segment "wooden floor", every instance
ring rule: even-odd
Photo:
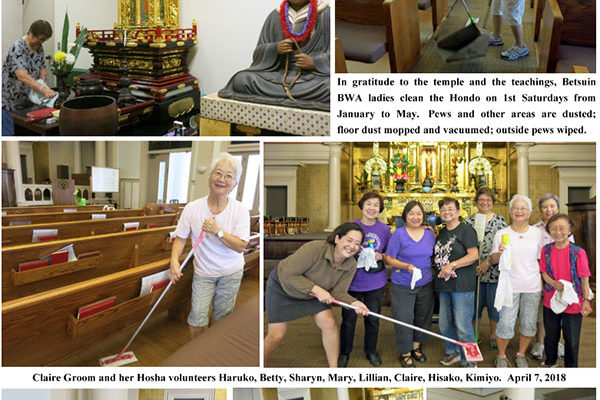
[[[315,324],[311,316],[290,322],[288,332],[282,344],[273,353],[266,367],[327,367],[326,357],[322,345],[320,331]],[[596,363],[596,318],[584,318],[580,343],[579,362],[579,367],[594,367]],[[382,367],[402,367],[396,356],[392,323],[380,320],[380,326],[378,344],[378,351],[382,360]],[[354,350],[350,357],[348,367],[371,367],[364,353],[362,343],[364,335],[363,323],[359,320],[356,330],[354,345]],[[444,348],[440,340],[433,338],[423,345],[423,351],[429,360],[422,364],[418,363],[417,367],[438,367],[443,368],[438,361],[444,356]],[[489,325],[485,312],[480,327],[480,347],[485,360],[478,365],[481,367],[492,367],[496,354],[491,351],[489,344]],[[516,337],[510,343],[506,354],[514,366],[514,355],[517,351],[518,338]],[[333,309],[339,327],[341,320],[341,313],[338,307]],[[391,307],[382,308],[382,314],[391,316]],[[530,359],[530,367],[537,367],[542,362]],[[433,330],[439,333],[438,324],[433,324]]]
[[[187,324],[168,317],[166,311],[151,318],[138,335],[130,347],[139,361],[128,366],[157,366],[171,354],[189,341],[189,337]],[[75,355],[61,360],[52,365],[58,366],[98,366],[100,358],[118,354],[123,347],[128,341],[137,328],[138,325],[122,330],[103,341],[82,351]],[[259,289],[258,278],[252,274],[244,276],[236,302],[236,308],[247,300],[257,294]]]

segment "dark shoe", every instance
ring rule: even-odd
[[[347,354],[339,354],[338,361],[338,367],[343,368],[347,367],[349,359],[349,355]]]
[[[412,357],[411,356],[407,356],[401,355],[399,357],[400,364],[401,362],[402,367],[407,368],[415,368],[415,364]]]
[[[417,361],[422,363],[426,362],[427,359],[423,352],[422,352],[420,348],[417,349],[413,350],[412,349],[411,354],[412,358]]]
[[[371,365],[376,366],[376,367],[381,365],[381,360],[379,355],[375,352],[376,353],[372,353],[366,354],[366,358],[368,359],[371,364]]]

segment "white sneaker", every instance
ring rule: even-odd
[[[504,43],[502,37],[498,37],[496,36],[492,33],[491,32],[488,38],[488,45],[493,46],[502,46]]]
[[[544,350],[544,345],[541,343],[535,343],[531,349],[530,352],[531,357],[538,360],[541,360],[543,356]]]
[[[501,57],[506,60],[510,61],[514,61],[518,59],[529,55],[529,53],[528,49],[526,45],[522,48],[516,45],[516,44],[509,48],[509,49],[502,52],[501,53]]]
[[[557,355],[558,353],[558,358],[563,359],[564,359],[565,351],[565,347],[563,343],[559,342],[558,344],[558,348]]]

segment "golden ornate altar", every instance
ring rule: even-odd
[[[193,111],[198,112],[200,96],[197,79],[188,72],[187,57],[190,48],[198,43],[196,22],[194,21],[191,28],[184,29],[180,27],[179,0],[118,0],[118,18],[112,29],[102,30],[89,30],[84,46],[93,54],[93,65],[89,73],[82,75],[80,79],[100,79],[108,89],[116,90],[121,77],[126,73],[131,79],[130,89],[137,98],[151,98],[157,100],[161,117],[178,118]],[[78,23],[76,30],[79,36],[80,28]]]
[[[352,201],[356,203],[365,191],[377,191],[383,196],[387,216],[400,215],[408,200],[419,200],[427,212],[438,212],[437,202],[443,197],[448,196],[456,198],[461,202],[461,215],[465,217],[473,213],[472,199],[479,186],[487,186],[495,191],[498,205],[506,202],[509,191],[510,148],[508,143],[441,142],[404,142],[378,143],[352,143],[352,176],[358,177],[367,172],[369,183],[365,190],[360,190],[354,179],[352,183]],[[406,155],[410,166],[417,166],[408,175],[403,192],[397,192],[395,183],[386,170],[395,154]],[[428,193],[422,186],[427,176],[433,185]]]

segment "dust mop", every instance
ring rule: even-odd
[[[477,26],[477,21],[472,17],[466,4],[465,0],[461,0],[468,16],[468,25],[439,41],[438,40],[437,46],[441,56],[446,62],[465,60],[486,56],[488,48],[488,36],[483,34]]]
[[[468,362],[479,362],[483,361],[483,356],[477,344],[475,343],[464,343],[456,340],[427,330],[386,316],[384,315],[373,312],[369,312],[369,316],[374,316],[381,319],[386,320],[395,324],[403,326],[426,334],[455,344],[462,347],[465,357]],[[349,304],[333,299],[332,302],[343,307],[355,310],[358,308]]]
[[[474,220],[474,228],[476,232],[478,240],[479,247],[478,256],[478,266],[482,264],[481,253],[482,255],[481,249],[482,243],[484,239],[485,234],[485,230],[487,219],[486,215],[481,213],[476,213]],[[474,333],[475,343],[479,343],[479,317],[480,291],[481,275],[477,275],[476,290],[476,296],[475,319],[475,326]]]
[[[117,355],[113,355],[102,358],[99,361],[101,366],[108,366],[112,367],[121,366],[138,361],[133,351],[126,351],[159,304],[174,282],[171,280],[151,309],[127,343]],[[179,271],[182,271],[185,266],[192,256],[194,251],[205,236],[205,232],[202,230],[199,236],[195,243],[183,262],[181,264]]]

